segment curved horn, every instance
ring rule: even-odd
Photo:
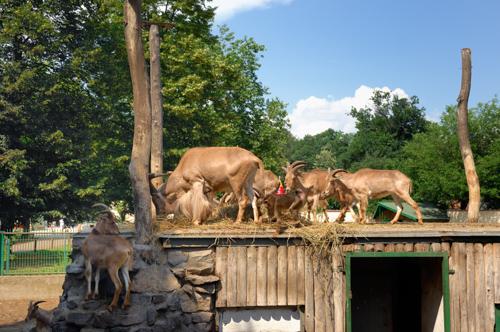
[[[332,177],[336,177],[334,176],[338,173],[343,173],[341,172],[347,173],[349,172],[343,169],[337,169],[335,170],[334,171],[330,173]]]
[[[297,161],[291,164],[293,165],[290,166],[292,170],[293,171],[299,170],[298,169],[306,166],[307,164],[306,162],[302,161]]]
[[[97,208],[100,207],[104,209],[98,212],[111,212],[111,209],[106,205],[102,203],[97,203],[91,206],[94,208]]]
[[[36,306],[40,304],[41,303],[47,302],[43,300],[40,301],[37,301],[32,304],[34,306]]]
[[[289,166],[293,168],[300,164],[300,165],[302,164],[306,165],[306,162],[304,161],[299,160],[297,161],[292,162]]]

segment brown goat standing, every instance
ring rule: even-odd
[[[328,170],[314,169],[308,172],[300,172],[299,170],[307,164],[302,161],[296,161],[283,168],[286,173],[285,182],[287,192],[290,191],[301,191],[305,196],[308,212],[307,218],[310,219],[310,213],[313,212],[313,220],[315,224],[317,221],[317,209],[326,207],[325,202],[321,202],[321,194],[324,193],[328,185],[329,175]],[[322,210],[325,215],[325,221],[328,221],[328,217],[325,209]]]
[[[406,175],[397,170],[379,170],[366,168],[361,169],[354,173],[350,173],[341,169],[336,170],[330,173],[330,177],[329,184],[322,196],[333,195],[337,192],[349,198],[344,200],[348,201],[350,206],[359,202],[359,218],[361,223],[366,223],[366,211],[369,199],[379,199],[388,196],[392,197],[397,207],[397,213],[391,221],[391,225],[397,222],[403,209],[401,202],[402,199],[409,204],[416,212],[418,223],[423,224],[421,211],[417,203],[411,198],[410,194],[412,190],[412,182]],[[343,173],[339,177],[337,173]]]
[[[119,230],[114,220],[114,216],[108,207],[100,217],[95,227],[87,237],[82,246],[82,251],[85,258],[85,276],[88,288],[87,292],[86,299],[92,299],[98,296],[98,288],[101,269],[107,269],[110,277],[115,287],[113,299],[111,303],[108,307],[110,311],[117,306],[118,299],[122,289],[122,283],[119,276],[120,271],[124,281],[126,293],[123,305],[124,309],[130,305],[130,291],[131,283],[129,274],[133,261],[133,249],[131,244],[125,239],[119,236]],[[95,286],[93,294],[91,288],[92,266],[96,266],[95,277]]]

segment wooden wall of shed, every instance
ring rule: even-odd
[[[309,255],[306,247],[302,246],[220,246],[216,248],[216,274],[221,278],[221,289],[217,292],[216,308],[235,307],[304,306],[304,325],[307,332],[345,331],[345,305],[346,301],[345,280],[342,260],[337,257],[332,258],[331,270],[325,271],[324,264],[318,264],[317,260]],[[449,275],[451,332],[493,331],[495,317],[494,304],[500,302],[500,243],[430,242],[414,243],[410,242],[390,243],[374,242],[362,244],[349,244],[343,246],[343,251],[415,252],[428,251],[439,252],[444,251],[448,253],[450,271],[454,271]],[[320,275],[331,273],[333,279],[331,285],[326,285]]]

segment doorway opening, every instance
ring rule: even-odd
[[[380,331],[396,332],[400,331],[415,332],[427,331],[438,332],[449,332],[449,317],[448,262],[447,253],[389,253],[357,252],[348,254],[346,258],[346,272],[347,294],[351,295],[347,299],[346,325],[349,332]]]

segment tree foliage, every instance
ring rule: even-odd
[[[115,202],[123,212],[131,209],[131,192],[127,169],[132,139],[133,117],[131,110],[131,88],[124,42],[122,4],[110,0],[30,1],[6,0],[0,6],[0,177],[1,222],[3,229],[11,228],[16,222],[26,224],[41,216],[50,219],[65,217],[80,221],[87,218],[90,206],[97,201],[109,204]],[[284,104],[277,99],[270,99],[268,90],[258,81],[256,73],[260,65],[259,60],[264,48],[250,38],[237,39],[226,27],[215,35],[213,27],[214,10],[203,1],[189,0],[143,2],[144,19],[175,23],[175,29],[162,32],[161,56],[164,109],[166,165],[173,168],[181,154],[189,147],[201,145],[237,145],[251,149],[275,170],[284,160],[288,124]]]

